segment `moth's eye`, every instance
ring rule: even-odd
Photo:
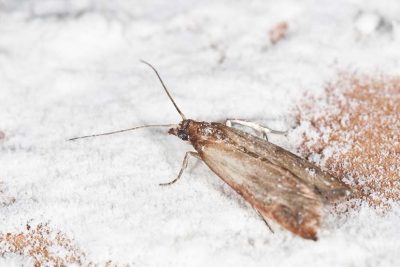
[[[185,141],[189,140],[188,139],[188,135],[185,131],[181,130],[178,130],[177,136],[181,139]]]

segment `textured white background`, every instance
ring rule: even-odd
[[[190,118],[211,121],[220,121],[228,117],[250,118],[281,129],[290,127],[287,116],[306,91],[322,92],[324,83],[335,78],[338,71],[359,71],[373,73],[397,74],[400,66],[400,32],[397,26],[400,13],[400,1],[224,1],[164,0],[134,1],[44,0],[40,1],[4,0],[0,2],[0,128],[7,136],[0,144],[0,186],[5,195],[17,199],[13,205],[0,208],[0,232],[19,232],[28,221],[32,224],[46,222],[53,228],[65,232],[86,254],[87,258],[96,262],[111,260],[116,263],[133,263],[137,266],[399,266],[400,237],[399,226],[400,209],[396,208],[382,216],[375,209],[364,206],[345,215],[327,214],[318,242],[304,241],[272,224],[276,234],[270,233],[254,211],[201,163],[191,160],[189,169],[178,183],[170,187],[159,187],[158,183],[168,181],[177,174],[185,151],[192,149],[175,137],[166,135],[163,130],[147,130],[76,142],[65,142],[70,137],[152,123],[174,123],[180,120],[150,69],[139,62],[142,57],[157,67],[183,112]],[[268,30],[281,20],[289,23],[288,37],[276,46],[270,46]],[[0,258],[0,266],[17,266],[28,262],[23,257],[6,255]],[[287,138],[271,139],[294,151],[299,137],[294,132]],[[376,22],[380,17],[393,27],[379,26]]]

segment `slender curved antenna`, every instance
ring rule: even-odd
[[[175,124],[162,124],[158,125],[147,125],[139,126],[131,128],[120,130],[109,132],[97,134],[90,135],[77,137],[72,138],[67,140],[68,141],[73,141],[79,139],[95,137],[100,136],[109,135],[124,132],[135,130],[143,128],[158,127],[173,127],[177,125]]]
[[[155,73],[156,74],[164,89],[166,93],[172,102],[178,112],[184,121],[185,119],[186,121],[186,117],[185,116],[180,110],[174,101],[172,97],[166,87],[157,70],[149,63],[143,60],[139,60],[143,63],[147,65],[151,68],[152,68]]]

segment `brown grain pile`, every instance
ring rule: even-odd
[[[7,256],[7,254],[17,254],[30,259],[35,267],[50,266],[60,267],[65,266],[77,266],[98,267],[102,266],[107,267],[116,267],[118,266],[129,267],[134,265],[128,264],[117,265],[110,260],[102,263],[98,263],[88,260],[84,252],[74,244],[72,240],[62,233],[53,229],[46,224],[39,224],[34,227],[27,224],[24,230],[18,233],[0,233],[0,256]]]
[[[82,265],[85,257],[85,254],[80,250],[63,234],[59,232],[56,232],[51,229],[45,224],[40,224],[34,227],[27,225],[25,230],[19,233],[0,233],[0,255],[5,255],[9,253],[18,254],[30,258],[33,262],[35,267],[42,266],[65,266],[73,264]]]
[[[303,137],[303,141],[300,147],[300,152],[303,156],[320,165],[334,175],[349,184],[354,190],[354,197],[368,201],[371,205],[380,205],[400,200],[400,79],[391,77],[372,78],[361,75],[341,75],[339,81],[327,85],[325,97],[319,98],[306,98],[307,102],[301,109],[299,117],[299,123],[306,127],[300,127]]]

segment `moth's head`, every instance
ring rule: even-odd
[[[185,141],[188,141],[189,139],[189,127],[191,123],[191,120],[182,120],[178,125],[177,127],[171,128],[169,129],[168,133],[176,136]]]

